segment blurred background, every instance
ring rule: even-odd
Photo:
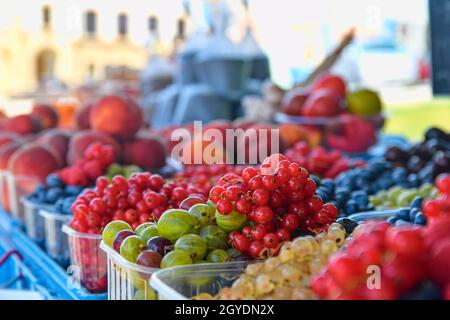
[[[156,72],[168,75],[169,80],[159,76],[161,89],[172,82],[173,73],[180,72],[178,54],[197,41],[213,34],[222,34],[232,44],[241,45],[240,50],[260,50],[268,57],[271,80],[285,90],[305,80],[327,55],[336,48],[345,33],[354,28],[354,39],[339,55],[331,70],[345,78],[352,87],[371,87],[379,92],[385,102],[385,111],[389,118],[384,132],[404,135],[413,139],[420,138],[425,128],[434,125],[450,130],[450,100],[444,97],[434,99],[430,84],[430,51],[428,0],[391,1],[385,0],[355,0],[339,1],[334,0],[298,1],[285,0],[257,1],[228,0],[224,1],[202,0],[183,1],[179,0],[149,1],[135,0],[17,0],[0,4],[0,109],[8,116],[29,112],[36,99],[49,101],[68,114],[77,109],[92,92],[123,90],[140,99],[142,105],[154,104],[153,91],[146,100],[145,82]]]

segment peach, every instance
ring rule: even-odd
[[[286,144],[286,147],[291,147],[300,141],[308,141],[308,133],[302,126],[295,124],[291,124],[285,123],[287,124],[281,124],[279,128],[280,130],[280,136]]]
[[[17,142],[11,142],[6,144],[5,144],[0,147],[0,170],[6,170],[8,166],[8,162],[10,158],[16,150],[17,150],[22,146],[21,143]]]
[[[50,147],[57,153],[63,164],[65,164],[67,156],[70,138],[70,134],[66,131],[59,129],[52,129],[45,132],[38,137],[38,142]]]
[[[296,88],[289,91],[284,97],[282,103],[282,110],[285,114],[293,116],[300,116],[302,112],[302,109],[309,95],[308,89],[303,88]]]
[[[33,116],[39,120],[43,129],[47,129],[54,128],[58,126],[59,118],[59,116],[56,110],[52,107],[48,105],[42,104],[38,104],[33,107],[31,114]]]
[[[12,142],[18,142],[21,140],[20,136],[14,133],[10,132],[1,132],[0,135],[0,147],[4,145],[8,144]]]
[[[98,142],[111,145],[115,148],[116,152],[116,159],[118,162],[121,158],[121,148],[115,139],[108,135],[103,133],[90,130],[83,130],[85,131],[80,131],[73,135],[70,139],[67,156],[67,164],[71,165],[83,157],[85,151],[91,143]]]
[[[33,178],[33,182],[27,179],[25,180],[23,185],[20,186],[22,190],[32,192],[37,182],[43,183],[48,175],[56,171],[62,167],[58,157],[51,148],[33,143],[30,143],[15,151],[10,158],[8,162],[8,170],[15,176]]]
[[[24,135],[32,133],[37,133],[41,129],[39,120],[33,116],[29,115],[20,115],[8,119],[5,124],[5,130],[9,132],[18,133],[16,134]]]
[[[330,117],[338,115],[342,109],[341,107],[342,99],[336,94],[334,92],[327,89],[319,89],[321,90],[314,91],[308,98],[304,104],[302,110],[302,115],[306,117]]]
[[[343,78],[339,76],[330,74],[325,74],[321,76],[313,83],[312,90],[315,91],[323,89],[326,89],[333,92],[341,98],[345,98],[347,89],[346,83]]]
[[[77,128],[81,130],[85,130],[90,129],[90,123],[89,117],[90,119],[90,113],[93,107],[93,104],[88,104],[78,109],[75,116],[76,124]]]
[[[91,128],[97,131],[111,135],[120,140],[124,140],[133,138],[142,126],[143,116],[141,109],[134,101],[123,97],[115,96],[105,96],[95,104],[90,113],[89,120]]]
[[[133,140],[124,144],[124,163],[127,164],[140,166],[141,168],[149,170],[161,168],[165,166],[166,162],[167,151],[163,141],[160,137],[152,134],[141,134]]]

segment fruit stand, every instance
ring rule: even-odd
[[[384,132],[391,116],[381,94],[369,86],[352,83],[331,70],[331,66],[354,36],[354,30],[348,32],[336,50],[302,83],[283,89],[271,81],[268,60],[251,33],[249,20],[242,42],[237,45],[225,36],[227,17],[219,15],[215,33],[210,35],[198,29],[175,56],[177,64],[155,51],[140,79],[116,79],[97,84],[82,94],[80,88],[66,94],[75,101],[72,112],[62,112],[55,101],[36,96],[29,114],[0,117],[0,299],[19,296],[24,299],[72,300],[450,300],[450,135],[448,127],[442,128],[430,123],[418,142]]]

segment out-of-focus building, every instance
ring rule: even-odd
[[[172,50],[173,42],[177,27],[182,20],[183,11],[181,2],[177,0],[151,1],[127,0],[98,0],[82,1],[60,0],[13,0],[15,1],[0,4],[0,96],[9,96],[33,91],[46,79],[56,79],[69,86],[79,85],[89,80],[98,80],[103,78],[107,69],[113,67],[125,67],[131,69],[140,69],[144,66],[149,56],[145,46],[151,27],[157,26],[161,38],[162,50],[168,53]]]

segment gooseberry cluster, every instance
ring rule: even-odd
[[[324,147],[320,146],[311,149],[305,141],[301,141],[296,144],[285,152],[290,161],[296,162],[306,169],[312,174],[325,178],[335,179],[339,174],[352,168],[364,166],[365,162],[361,160],[352,160],[344,156],[338,150],[327,151]]]
[[[71,224],[72,228],[80,232],[99,234],[103,228],[112,220],[120,220],[125,221],[131,225],[134,229],[141,224],[150,221],[157,221],[162,214],[168,209],[174,208],[178,208],[181,202],[189,196],[188,183],[181,181],[165,181],[160,175],[147,172],[141,173],[133,173],[128,180],[122,176],[118,175],[113,178],[111,183],[104,177],[99,177],[96,181],[95,188],[87,190],[79,196],[72,206],[72,210],[74,217]]]
[[[338,209],[333,204],[324,204],[321,198],[316,195],[316,183],[309,176],[308,172],[297,163],[289,161],[285,156],[277,154],[267,158],[259,168],[249,167],[245,168],[240,175],[232,173],[224,175],[210,193],[209,198],[217,207],[218,215],[245,215],[251,224],[243,228],[241,232],[236,230],[229,233],[229,241],[238,251],[246,253],[255,258],[265,255],[276,255],[281,244],[291,238],[291,234],[299,229],[306,232],[316,233],[326,229],[338,216]]]
[[[84,154],[84,157],[75,162],[72,166],[67,167],[59,171],[58,174],[64,185],[77,186],[88,186],[105,173],[109,165],[113,164],[115,157],[115,151],[112,145],[105,145],[97,142],[89,145]]]
[[[438,199],[431,199],[424,202],[422,209],[425,215],[429,219],[431,219],[446,215],[446,216],[450,216],[450,174],[443,174],[438,176],[435,183],[437,189],[439,193]]]
[[[450,260],[442,255],[438,256],[430,255],[430,247],[427,243],[427,237],[423,229],[415,227],[406,227],[396,228],[385,222],[368,222],[356,228],[351,241],[347,242],[345,251],[336,254],[330,259],[326,268],[312,279],[311,286],[316,295],[322,299],[366,300],[395,300],[412,291],[430,278],[430,265],[440,265],[445,264],[449,267]]]

